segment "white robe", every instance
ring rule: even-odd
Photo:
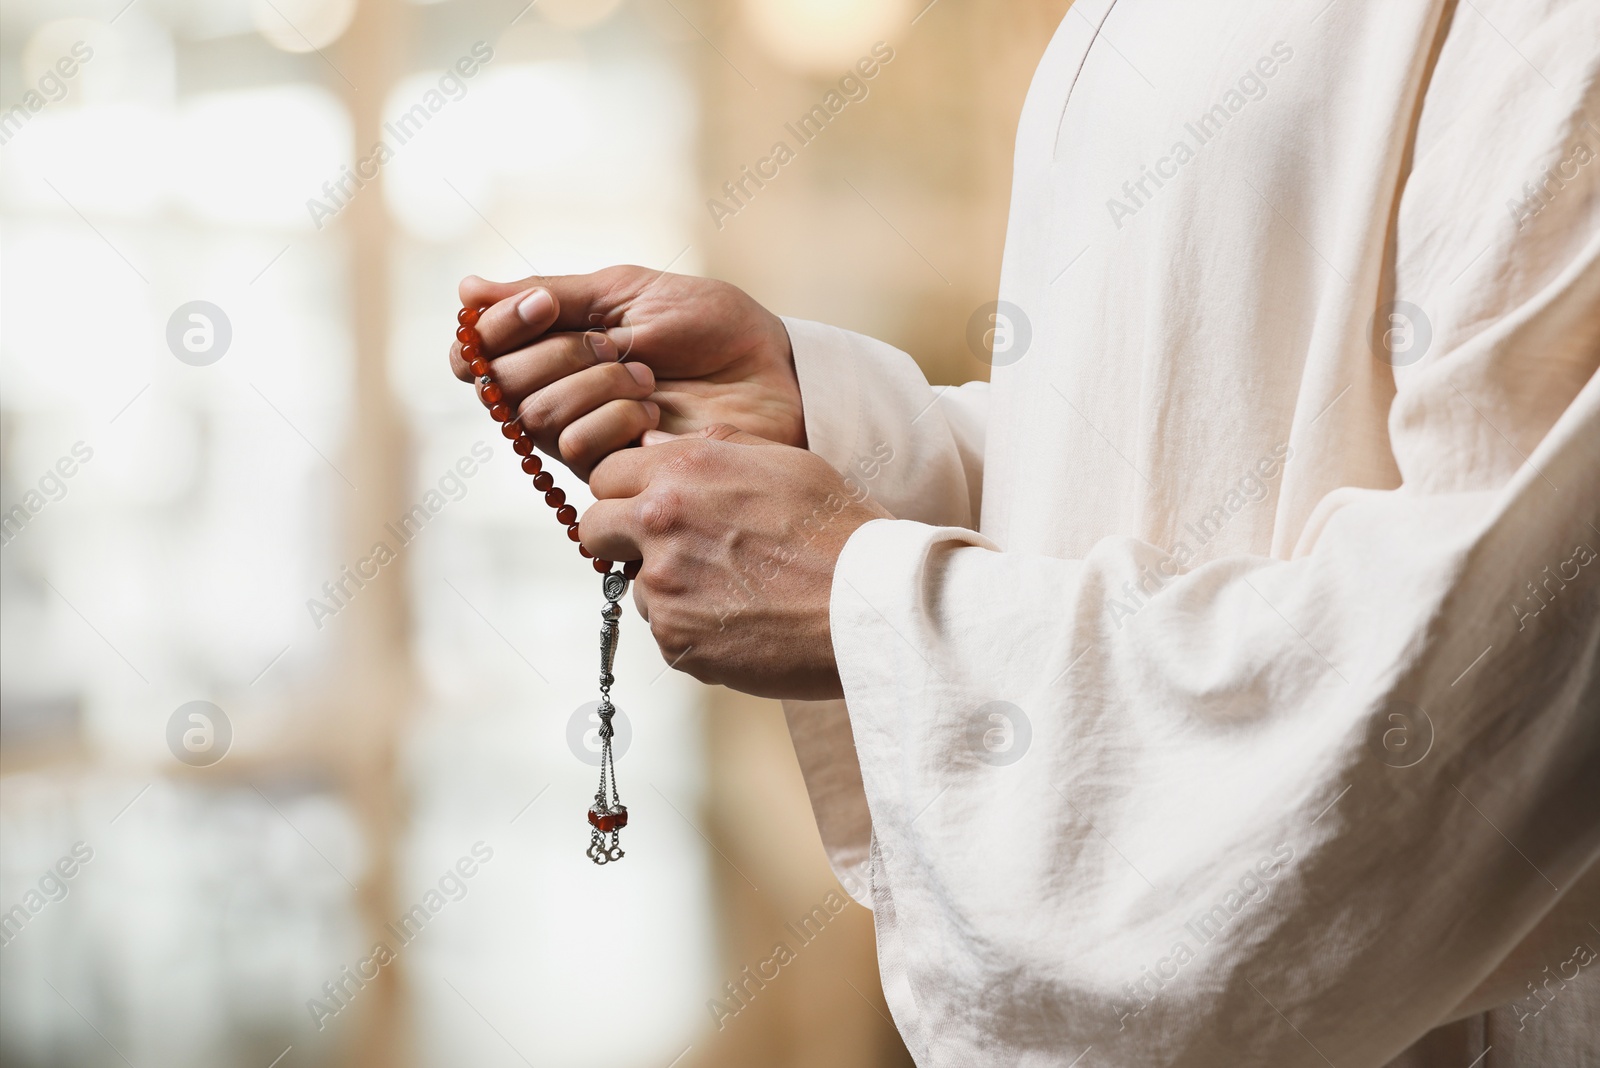
[[[843,885],[875,909],[885,995],[919,1065],[1239,1066],[1600,1064],[1600,865],[1600,127],[1600,2],[1567,0],[1078,0],[1048,47],[1021,115],[1002,299],[993,383],[934,391],[905,353],[837,328],[789,320],[811,446],[899,517],[866,524],[848,540],[834,579],[830,620],[846,701],[785,705],[822,834]]]

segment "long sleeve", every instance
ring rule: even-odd
[[[852,493],[869,494],[897,517],[937,524],[976,526],[978,519],[989,384],[980,381],[955,388],[932,388],[910,356],[878,340],[825,324],[785,317],[805,410],[807,434],[811,447],[845,477]],[[844,888],[860,903],[870,907],[868,859],[870,824],[845,703],[786,701],[783,707],[823,837]]]
[[[1383,1065],[1437,1024],[1498,1004],[1524,1026],[1593,962],[1600,804],[1600,165],[1587,116],[1600,113],[1594,8],[1552,0],[1534,5],[1359,4],[1289,17],[1250,40],[1248,4],[1199,5],[1193,29],[1236,49],[1217,68],[1277,72],[1274,87],[1244,101],[1225,142],[1203,142],[1156,200],[1131,197],[1109,237],[1079,224],[1161,144],[1064,164],[1058,149],[1135,88],[1129,75],[1182,30],[1103,3],[1053,41],[1024,114],[1003,294],[1034,313],[1035,352],[992,387],[981,522],[880,520],[854,533],[835,571],[831,614],[853,751],[800,715],[796,743],[836,866],[868,869],[888,1002],[919,1064],[1275,1065]],[[1091,234],[1073,289],[1050,288]],[[824,752],[855,767],[812,779]],[[1100,29],[1117,32],[1115,56],[1094,47]],[[884,408],[915,406],[906,386]]]
[[[869,337],[816,322],[786,318],[804,404],[807,432],[812,448],[887,507],[896,517],[966,526],[977,525],[982,489],[982,456],[987,413],[988,383],[976,382],[957,387],[931,387],[910,355]]]
[[[1595,672],[1600,638],[1600,485],[1593,451],[1600,438],[1600,381],[1593,378],[1520,472],[1500,491],[1374,494],[1349,501],[1329,520],[1313,551],[1292,562],[1235,555],[1165,579],[1166,553],[1131,539],[1109,538],[1080,562],[1003,552],[972,531],[879,520],[852,537],[836,575],[832,609],[836,647],[880,859],[873,878],[896,921],[879,935],[900,962],[930,1063],[973,1063],[974,1047],[941,1046],[942,1023],[964,1020],[1013,1060],[1036,1049],[1018,1013],[1059,1012],[1070,1035],[1122,1054],[1114,1063],[1177,1063],[1231,1046],[1184,1021],[1231,1019],[1244,1064],[1379,1063],[1464,1002],[1592,863],[1600,843],[1600,691]],[[1273,1024],[1279,1011],[1306,1033]],[[1499,1001],[1524,993],[1518,976]],[[995,1003],[993,982],[1013,984]]]

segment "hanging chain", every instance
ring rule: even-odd
[[[617,710],[610,699],[610,690],[614,681],[613,666],[619,635],[619,621],[622,610],[618,602],[626,592],[628,581],[622,572],[610,572],[603,576],[603,591],[606,601],[601,613],[603,623],[600,638],[601,658],[599,715],[601,722],[599,733],[602,745],[599,780],[594,803],[590,808],[588,818],[592,828],[590,845],[586,853],[595,864],[601,865],[619,860],[625,855],[619,844],[620,830],[627,825],[628,814],[618,795],[612,743],[615,733],[613,718]]]

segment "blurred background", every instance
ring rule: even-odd
[[[618,766],[631,817],[624,864],[595,869],[583,855],[593,777],[598,582],[533,493],[483,409],[447,369],[459,278],[583,272],[621,261],[730,279],[774,310],[869,332],[914,353],[937,383],[984,376],[966,341],[969,317],[996,292],[1016,119],[1028,81],[1067,0],[179,0],[0,1],[0,427],[4,545],[0,553],[0,1058],[6,1066],[867,1066],[908,1064],[878,988],[870,913],[855,905],[799,928],[835,892],[778,706],[696,683],[667,669],[631,608],[624,618],[617,694],[631,734]],[[764,971],[780,943],[792,954],[774,978],[735,1001],[726,985]]]

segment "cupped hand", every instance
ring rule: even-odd
[[[615,452],[594,468],[589,484],[598,501],[581,517],[582,544],[602,560],[644,560],[634,585],[635,601],[668,663],[702,680],[766,697],[816,699],[842,696],[828,618],[834,568],[848,538],[861,524],[891,515],[816,454],[746,434],[728,425],[716,425],[680,438],[653,431],[644,434],[644,448]]]
[[[476,324],[495,379],[535,444],[585,478],[604,457],[638,440],[647,429],[686,434],[720,423],[777,443],[805,446],[803,409],[788,335],[782,321],[738,288],[724,282],[619,265],[586,275],[535,276],[511,283],[493,283],[470,275],[459,287],[463,306],[487,308]],[[465,382],[472,377],[456,343],[449,352],[453,371]]]

